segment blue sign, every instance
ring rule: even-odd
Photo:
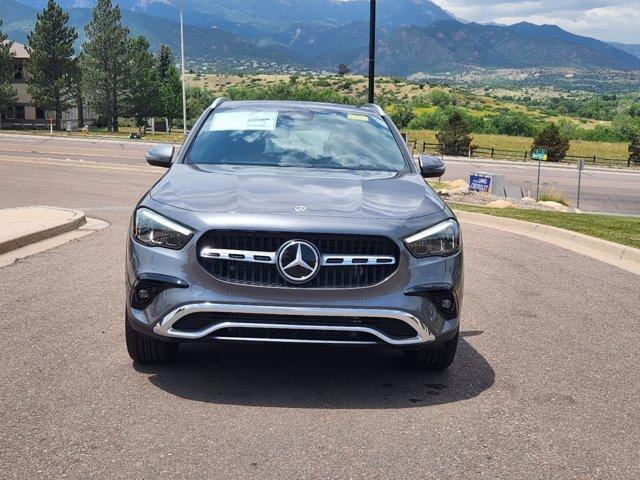
[[[489,192],[491,185],[491,175],[479,173],[470,173],[469,189],[480,192]]]

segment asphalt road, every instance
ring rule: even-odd
[[[588,168],[583,171],[581,184],[580,209],[584,211],[640,215],[640,171],[629,171],[609,169],[601,169],[595,170]],[[526,195],[535,196],[537,181],[537,164],[528,162],[520,164],[476,161],[477,160],[446,160],[447,172],[443,178],[449,180],[460,178],[468,180],[470,172],[485,172],[505,175],[505,183],[519,188]],[[561,191],[575,208],[577,202],[578,171],[576,167],[555,165],[551,166],[543,165],[541,169],[541,191]]]
[[[42,162],[58,164],[81,164],[87,166],[104,163],[121,165],[144,166],[144,154],[149,145],[145,142],[55,138],[36,136],[0,134],[0,164],[4,161]],[[580,209],[587,211],[640,215],[640,171],[633,172],[610,170],[605,171],[586,169],[583,174]],[[518,187],[526,194],[530,193],[535,196],[537,176],[537,166],[533,164],[500,164],[469,160],[454,160],[450,159],[446,161],[447,169],[444,179],[468,178],[470,172],[487,172],[504,174],[506,183]],[[576,206],[577,182],[577,170],[573,168],[557,168],[557,166],[543,166],[541,178],[542,190],[557,190],[562,192]]]
[[[500,478],[640,478],[640,329],[638,276],[541,242],[489,229],[463,225],[466,247],[466,291],[460,351],[452,367],[445,373],[404,371],[397,352],[384,350],[261,346],[189,346],[174,366],[139,367],[126,354],[123,336],[123,285],[124,247],[129,217],[135,202],[159,176],[158,170],[104,165],[93,167],[9,161],[4,154],[0,179],[0,208],[36,204],[76,208],[109,222],[111,227],[0,269],[0,470],[2,478],[211,478],[238,479],[329,478],[333,479]]]

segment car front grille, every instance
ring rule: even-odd
[[[374,285],[384,280],[396,271],[399,258],[399,249],[395,242],[386,237],[378,236],[249,231],[213,230],[203,234],[198,243],[198,259],[203,268],[217,279],[231,283],[275,287],[318,288],[354,288]],[[275,263],[243,261],[232,258],[209,258],[202,255],[203,249],[224,249],[232,251],[261,252],[277,253],[282,245],[291,240],[306,240],[315,246],[322,255],[372,257],[371,264],[323,265],[316,276],[305,284],[292,284],[282,277]],[[381,263],[384,261],[372,259],[386,257],[390,263]],[[365,261],[362,257],[356,261]]]
[[[336,317],[314,316],[262,315],[227,313],[199,312],[201,313],[192,313],[183,317],[173,324],[172,329],[184,332],[193,332],[226,322],[232,322],[236,324],[264,324],[265,328],[254,328],[250,330],[279,330],[268,328],[268,325],[317,326],[338,327],[368,327],[376,330],[388,337],[395,339],[406,339],[413,338],[418,335],[415,329],[404,321],[392,318],[376,317]],[[310,335],[320,337],[324,336],[330,339],[334,336],[345,336],[356,332],[343,332],[316,330],[304,335]],[[214,332],[213,336],[228,336],[221,334],[222,330]],[[295,335],[291,332],[303,332],[296,330],[290,330],[286,335]],[[247,328],[234,326],[233,330],[242,330]],[[261,337],[268,333],[261,333]],[[247,338],[252,335],[243,335]]]

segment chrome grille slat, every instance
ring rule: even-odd
[[[307,233],[225,231],[213,230],[204,234],[198,242],[198,260],[205,269],[216,278],[227,282],[251,285],[279,287],[293,287],[278,273],[276,265],[278,248],[291,239],[306,240],[316,246],[322,255],[320,273],[308,283],[294,286],[299,288],[353,288],[369,286],[379,283],[395,272],[399,256],[399,249],[395,242],[386,237]],[[244,254],[244,258],[236,257]]]

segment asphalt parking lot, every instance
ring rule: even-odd
[[[638,311],[640,283],[636,275],[548,244],[488,228],[463,224],[466,253],[466,284],[461,347],[452,368],[442,374],[403,370],[398,353],[388,350],[226,345],[185,347],[177,365],[151,367],[134,365],[127,355],[123,337],[124,246],[130,215],[139,197],[159,178],[161,170],[140,167],[144,147],[106,143],[82,148],[96,155],[96,165],[82,165],[71,158],[68,144],[52,148],[46,161],[39,155],[0,153],[0,208],[38,204],[78,209],[110,223],[108,228],[0,269],[0,431],[0,470],[3,478],[327,478],[540,478],[640,478],[640,315]]]

